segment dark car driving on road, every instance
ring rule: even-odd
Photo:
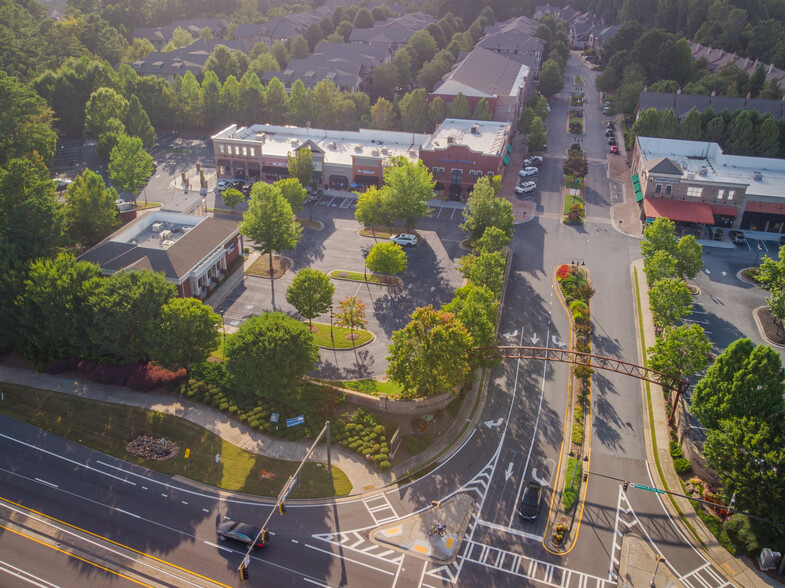
[[[218,525],[216,532],[219,537],[229,539],[249,545],[256,540],[254,547],[264,547],[264,541],[261,536],[259,529],[245,523],[234,521],[226,521]]]
[[[535,520],[539,511],[539,505],[542,492],[542,487],[539,483],[533,482],[529,482],[524,489],[519,506],[518,513],[521,518],[525,520]]]

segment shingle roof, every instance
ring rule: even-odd
[[[676,115],[681,121],[694,106],[700,113],[711,107],[716,114],[725,109],[732,113],[740,109],[755,110],[762,116],[770,114],[777,120],[785,118],[783,102],[779,100],[769,100],[735,97],[661,93],[643,91],[639,97],[638,112],[651,108],[664,112],[672,107]]]
[[[651,173],[673,175],[677,175],[681,176],[683,172],[679,165],[666,157],[664,157],[645,162],[646,164],[647,170]]]
[[[228,41],[212,39],[199,39],[190,45],[168,52],[152,52],[143,59],[129,64],[141,75],[167,75],[184,74],[189,70],[195,75],[199,75],[207,60],[217,46],[222,45],[233,51],[239,50],[248,53],[252,48],[252,44],[245,41]]]
[[[442,83],[435,88],[433,94],[457,95],[459,90],[465,95],[492,97],[514,93],[523,81],[521,77],[521,68],[525,67],[518,61],[482,48],[478,47],[457,64],[453,68],[443,79]]]
[[[164,273],[168,279],[180,281],[212,251],[231,237],[237,232],[239,224],[235,221],[217,219],[211,217],[203,220],[187,234],[182,236],[168,250],[158,249],[112,240],[114,234],[80,256],[79,260],[97,263],[102,269],[114,272],[129,268],[144,269]]]

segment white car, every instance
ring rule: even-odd
[[[536,189],[536,182],[523,182],[515,188],[514,192],[519,195],[534,192]]]
[[[543,162],[543,158],[540,156],[532,156],[524,159],[524,166],[529,167],[539,167]]]
[[[223,180],[218,180],[216,187],[217,192],[218,191],[222,191],[230,187],[232,182],[232,180],[222,179]]]
[[[398,234],[390,237],[389,240],[401,246],[415,246],[417,243],[417,237],[412,234]]]
[[[529,166],[523,168],[523,169],[519,171],[519,177],[523,178],[526,177],[532,176],[538,174],[538,168]]]

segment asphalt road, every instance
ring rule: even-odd
[[[593,426],[588,494],[574,548],[562,557],[545,548],[545,524],[559,462],[567,397],[567,366],[550,361],[508,360],[488,373],[488,397],[478,424],[458,451],[419,479],[377,493],[325,503],[290,504],[287,515],[272,517],[272,543],[252,555],[250,586],[594,586],[602,588],[616,585],[613,574],[619,555],[618,533],[634,529],[645,536],[687,586],[721,586],[664,509],[657,494],[632,489],[622,494],[620,479],[650,484],[643,434],[643,398],[639,381],[613,373],[597,373],[593,379]],[[222,493],[150,472],[0,416],[0,497],[159,559],[166,570],[186,570],[225,585],[236,586],[244,548],[216,539],[215,524],[223,519],[262,522],[271,508],[263,500]],[[587,134],[581,139],[590,161],[585,226],[572,228],[561,224],[561,168],[565,151],[575,139],[565,132],[568,90],[551,100],[548,153],[538,177],[537,218],[517,228],[511,244],[514,255],[500,326],[502,343],[557,347],[569,341],[567,316],[554,293],[552,271],[558,264],[581,260],[592,273],[593,352],[638,362],[630,263],[640,257],[638,241],[613,228],[609,208],[615,197],[602,162],[607,150],[598,98],[591,82],[593,76],[572,57],[564,79],[571,82],[577,72],[585,79]],[[407,290],[394,292],[364,287],[379,343],[364,361],[331,362],[326,357],[319,369],[347,375],[354,369],[380,374],[384,339],[404,321],[409,309],[424,302],[444,303],[459,282],[454,264],[460,254],[459,214],[445,208],[419,225],[427,241],[408,253]],[[368,530],[427,508],[431,502],[461,492],[473,497],[477,507],[464,536],[460,555],[454,562],[443,565],[377,547],[368,541]],[[706,251],[706,270],[697,280],[702,289],[699,302],[718,348],[741,334],[754,336],[746,308],[757,304],[763,294],[736,281],[734,269],[750,264],[751,249]],[[351,208],[340,200],[312,211],[327,227],[322,231],[305,231],[303,243],[292,254],[295,270],[306,265],[323,269],[357,269],[371,240],[356,237]],[[122,585],[124,581],[0,527],[0,570],[8,576],[9,563],[34,574],[44,561],[51,586]],[[273,307],[285,310],[285,278],[275,283],[275,306],[269,281],[247,282],[228,302],[227,321],[237,321]],[[539,519],[523,524],[514,513],[522,485],[535,478],[546,486]],[[161,201],[167,181],[160,166],[149,198]],[[181,153],[166,155],[173,172],[185,164]],[[340,296],[359,292],[356,285],[339,283]]]

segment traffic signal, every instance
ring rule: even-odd
[[[269,529],[265,528],[262,533],[262,543],[264,546],[269,539]]]
[[[240,568],[241,578],[243,583],[249,579],[249,575],[247,567],[246,567],[244,563]]]
[[[623,490],[626,494],[626,492],[628,488],[628,483],[626,480],[623,484]]]
[[[280,502],[282,503],[279,503],[279,510],[281,517],[286,511],[286,506],[284,502]]]

